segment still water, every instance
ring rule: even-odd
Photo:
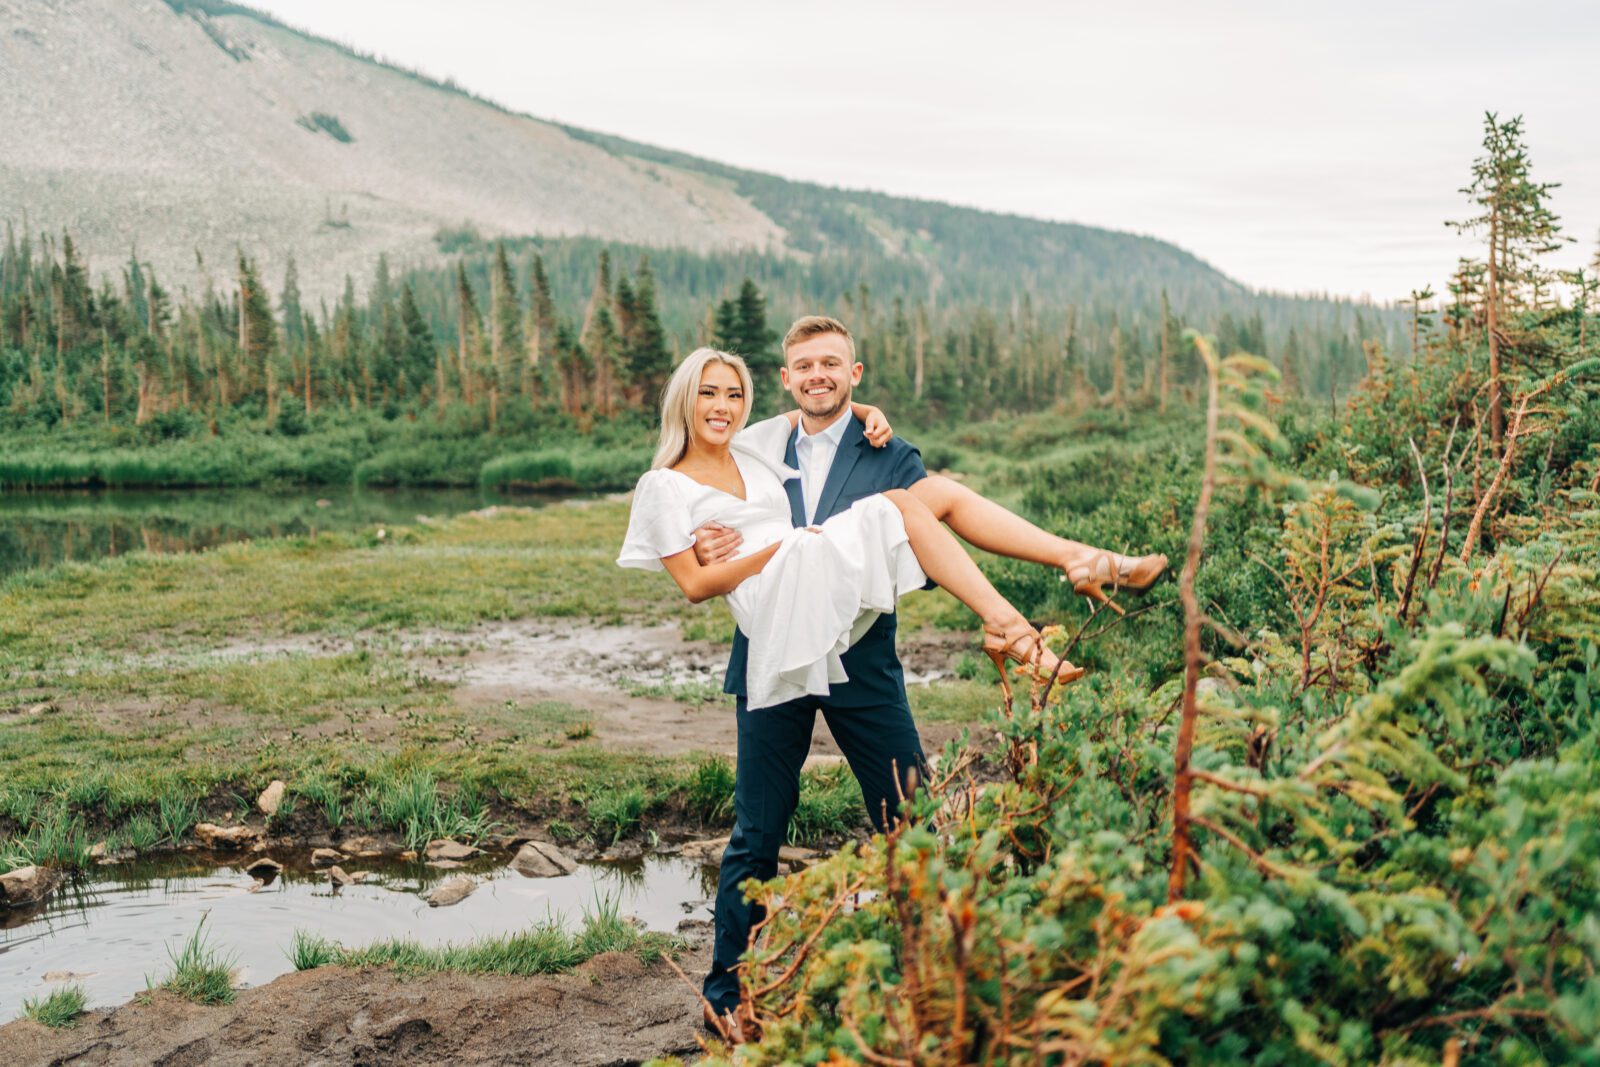
[[[391,938],[409,938],[428,946],[511,933],[553,918],[575,928],[599,901],[615,901],[620,915],[637,917],[648,929],[672,933],[684,919],[709,919],[716,872],[686,860],[658,855],[625,863],[583,864],[572,876],[527,879],[505,865],[505,857],[484,857],[460,871],[442,871],[417,863],[350,861],[346,869],[367,868],[374,877],[334,893],[325,872],[293,867],[253,893],[254,880],[240,870],[245,860],[182,854],[87,870],[38,909],[0,913],[0,1021],[16,1017],[25,998],[46,995],[61,980],[83,984],[91,1006],[119,1005],[168,973],[170,959],[205,919],[206,942],[233,959],[237,985],[261,985],[293,969],[288,955],[296,929],[318,934],[352,948]],[[467,873],[480,881],[476,891],[457,905],[430,909],[423,896],[441,880]]]
[[[137,551],[164,553],[193,551],[235,541],[360,529],[383,523],[414,523],[418,514],[441,518],[498,503],[535,505],[559,497],[520,495],[512,499],[474,489],[356,490],[324,486],[277,491],[238,489],[119,492],[104,491],[0,492],[0,578],[67,561],[85,561]]]

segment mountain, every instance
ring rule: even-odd
[[[0,96],[5,106],[6,150],[0,157],[0,216],[37,233],[70,230],[96,275],[118,269],[134,249],[170,285],[197,291],[230,283],[236,247],[258,258],[265,279],[282,278],[285,256],[297,258],[302,289],[312,298],[335,296],[350,273],[361,286],[380,252],[402,266],[429,267],[469,237],[578,238],[825,268],[830,263],[844,283],[865,264],[940,303],[1011,301],[1020,290],[1044,299],[1149,299],[1159,288],[1171,291],[1175,302],[1203,309],[1251,301],[1249,292],[1191,254],[1152,238],[796,182],[523,115],[297,30],[241,5],[202,0],[0,0]]]

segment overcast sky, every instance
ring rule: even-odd
[[[1577,245],[1551,262],[1572,268],[1595,256],[1600,218],[1600,0],[1257,2],[1034,3],[927,0],[900,3],[614,2],[593,4],[473,0],[252,0],[286,22],[456,82],[516,110],[789,177],[1132,231],[1171,240],[1253,287],[1394,299],[1427,282],[1437,290],[1469,245],[1442,224],[1469,211],[1458,189],[1467,182],[1485,110],[1524,115],[1536,178],[1564,183],[1553,203]]]

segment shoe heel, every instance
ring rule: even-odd
[[[1004,651],[985,647],[983,650],[993,662],[997,670],[1004,699],[1010,704],[1012,698],[1012,692],[1006,668],[1006,657]]]
[[[1099,581],[1092,580],[1075,584],[1073,588],[1075,593],[1109,608],[1119,615],[1126,615],[1125,610],[1104,592],[1102,585]]]

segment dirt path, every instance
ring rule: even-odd
[[[426,630],[341,637],[318,636],[255,639],[233,643],[206,654],[233,660],[289,655],[333,656],[367,648],[401,653],[418,672],[449,686],[451,701],[463,710],[499,708],[507,703],[558,702],[581,708],[590,717],[595,739],[606,746],[661,755],[707,752],[733,756],[736,750],[736,722],[729,699],[720,693],[728,646],[684,639],[677,624],[604,626],[578,620],[530,619],[484,625],[465,631]],[[911,684],[947,676],[954,649],[961,647],[962,636],[931,632],[903,637],[899,648]],[[934,752],[961,731],[959,725],[922,724],[924,748]],[[840,755],[826,725],[819,717],[811,755],[825,757]]]
[[[698,1051],[698,1001],[664,964],[644,965],[633,954],[615,953],[597,957],[568,975],[526,978],[445,974],[405,978],[383,969],[322,968],[286,975],[262,987],[241,991],[232,1005],[203,1007],[162,992],[109,1011],[91,1012],[70,1030],[52,1030],[26,1019],[0,1027],[5,1062],[18,1065],[161,1065],[165,1067],[256,1067],[261,1064],[353,1065],[486,1064],[618,1065]],[[710,951],[703,945],[678,957],[680,965],[692,976],[704,972]]]

